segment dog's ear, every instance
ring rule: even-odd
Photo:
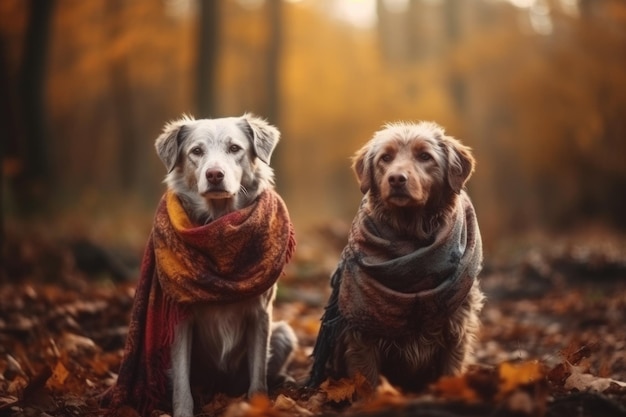
[[[156,151],[159,157],[165,165],[169,174],[175,167],[181,147],[186,137],[186,127],[187,123],[193,121],[193,117],[186,115],[184,115],[181,119],[167,123],[164,128],[160,136],[156,139],[155,144]]]
[[[448,157],[447,178],[448,183],[453,191],[458,194],[474,171],[475,165],[475,160],[471,152],[471,148],[467,147],[457,140],[449,136],[445,136],[441,139],[443,144],[446,149]]]
[[[243,125],[244,123],[243,129],[250,139],[252,143],[256,155],[260,160],[269,165],[271,156],[280,138],[280,134],[279,130],[262,119],[255,116],[249,113],[247,113],[242,116]]]
[[[356,152],[352,159],[352,167],[356,175],[358,181],[360,185],[360,189],[363,194],[367,193],[371,187],[372,183],[371,172],[371,165],[370,148],[369,143]]]

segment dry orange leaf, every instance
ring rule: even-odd
[[[61,388],[64,384],[69,375],[69,371],[66,368],[61,361],[57,361],[53,371],[52,375],[48,381],[47,380],[47,385],[52,388]]]
[[[389,397],[387,398],[396,397],[402,397],[403,395],[397,388],[390,384],[388,380],[384,377],[380,377],[380,384],[376,387],[375,394],[378,397]]]
[[[366,378],[361,373],[357,373],[352,379],[355,385],[356,391],[357,396],[361,398],[371,397],[374,393],[374,389]]]
[[[474,402],[478,401],[478,396],[475,390],[467,385],[467,379],[463,376],[443,376],[435,383],[433,388],[438,394],[444,398],[449,399],[462,400],[468,402]]]
[[[321,390],[326,393],[328,401],[340,402],[345,400],[352,401],[355,399],[355,394],[360,397],[367,397],[372,394],[373,390],[366,378],[361,373],[357,373],[351,378],[343,378],[336,380],[329,378],[320,385]]]
[[[360,410],[366,412],[372,412],[399,406],[406,404],[408,398],[397,389],[389,383],[387,379],[381,376],[380,382],[370,399],[361,406]]]
[[[291,416],[308,417],[314,414],[312,411],[308,410],[300,405],[293,399],[282,394],[279,394],[274,403],[274,409],[283,413],[287,414]]]
[[[247,416],[251,417],[256,416],[262,416],[273,415],[277,413],[272,413],[272,403],[270,399],[266,395],[262,394],[254,394],[249,400],[250,408]]]
[[[535,383],[542,379],[544,376],[541,365],[538,361],[526,361],[528,362],[514,363],[505,362],[499,365],[498,369],[501,382],[500,385],[500,393],[505,394],[516,390],[518,387]]]
[[[342,378],[338,380],[336,380],[329,378],[320,385],[320,389],[326,393],[328,400],[335,402],[340,402],[346,400],[352,401],[353,396],[356,390],[354,382],[350,379],[346,378]]]
[[[250,398],[248,402],[242,401],[237,401],[230,404],[225,411],[224,417],[276,417],[281,416],[279,412],[273,409],[271,401],[266,395],[260,394],[256,394]]]

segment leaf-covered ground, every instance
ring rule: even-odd
[[[499,416],[503,415],[592,416],[626,416],[626,368],[626,252],[623,239],[593,234],[571,236],[566,239],[532,239],[526,245],[518,242],[488,255],[481,281],[488,300],[482,315],[483,326],[475,365],[464,375],[443,378],[421,393],[404,394],[384,381],[378,388],[369,387],[358,375],[354,380],[326,381],[317,391],[302,387],[311,364],[309,359],[328,292],[328,278],[345,237],[342,227],[326,229],[309,242],[302,242],[281,283],[275,309],[275,318],[289,320],[301,341],[289,370],[295,381],[271,392],[269,397],[229,398],[219,395],[203,404],[201,415],[246,416],[377,415],[424,416]],[[61,242],[40,237],[22,237],[8,231],[3,246],[3,276],[0,285],[0,415],[37,416],[103,415],[105,410],[98,409],[98,395],[114,382],[120,362],[133,294],[136,263],[88,241]],[[132,410],[121,410],[121,415],[136,416]]]

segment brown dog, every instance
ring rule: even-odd
[[[333,292],[322,321],[322,327],[313,353],[314,361],[310,383],[317,386],[326,376],[339,377],[362,373],[374,387],[382,374],[393,383],[410,390],[419,389],[443,375],[461,372],[472,354],[479,324],[478,316],[484,299],[476,279],[482,263],[481,239],[472,205],[463,188],[474,169],[474,160],[469,148],[445,134],[442,128],[432,122],[390,124],[380,131],[355,155],[353,166],[364,197],[351,229],[349,240],[331,282]]]

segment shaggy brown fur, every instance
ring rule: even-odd
[[[463,188],[474,168],[474,160],[469,149],[456,140],[445,135],[443,129],[433,123],[400,123],[386,126],[355,154],[353,167],[364,196],[338,267],[332,278],[333,292],[322,321],[322,327],[313,353],[315,361],[311,377],[312,385],[319,384],[326,375],[337,377],[362,373],[374,386],[382,375],[405,389],[417,390],[442,375],[460,372],[471,357],[479,324],[478,315],[484,299],[476,279],[482,260],[482,247],[473,207]]]

